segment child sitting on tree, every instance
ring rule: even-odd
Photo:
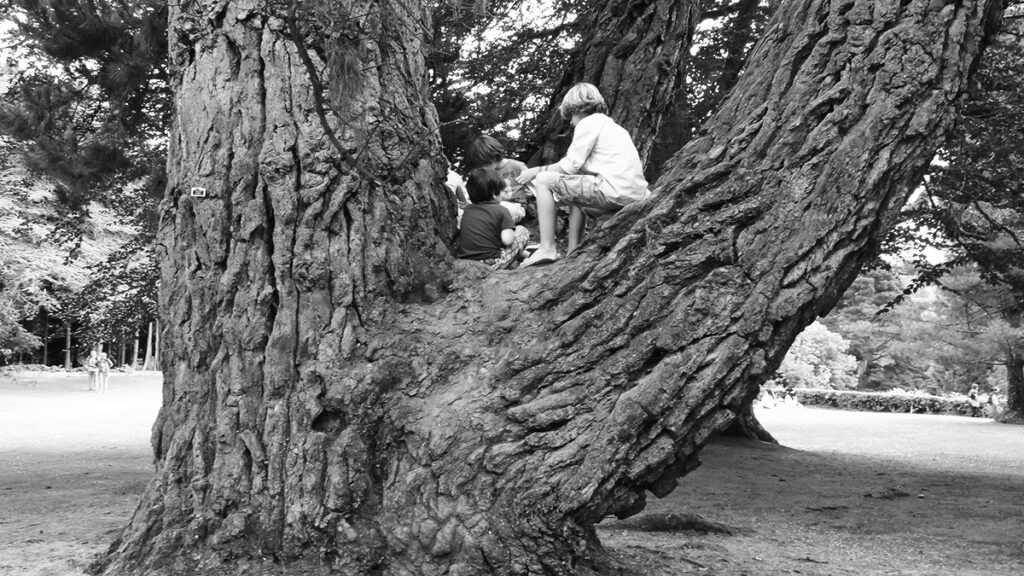
[[[614,213],[628,204],[646,198],[649,194],[639,155],[628,132],[606,115],[607,107],[598,89],[590,83],[578,83],[568,91],[559,107],[562,117],[570,120],[574,128],[573,138],[565,157],[555,164],[527,169],[516,179],[519,184],[529,184],[537,200],[540,246],[520,267],[549,263],[559,259],[555,244],[555,224],[558,204],[570,205],[568,251],[574,250],[582,240],[584,228],[584,210],[591,214]]]
[[[522,186],[515,181],[517,177],[527,169],[526,165],[519,161],[505,157],[505,147],[496,139],[487,135],[480,135],[467,148],[463,164],[467,170],[471,171],[480,168],[487,168],[497,171],[501,176],[506,184],[501,194],[500,203],[507,208],[516,223],[522,221],[526,214],[525,210],[521,204],[513,201],[515,194]]]
[[[455,256],[459,258],[481,261],[496,270],[508,268],[520,257],[529,241],[529,232],[523,226],[515,226],[512,216],[506,208],[499,203],[500,194],[505,187],[505,183],[500,174],[494,170],[481,168],[471,172],[466,186],[471,204],[467,205],[463,213]]]

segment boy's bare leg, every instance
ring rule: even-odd
[[[574,251],[582,241],[585,222],[585,215],[581,208],[577,206],[570,207],[567,251],[570,253]]]
[[[534,195],[537,201],[537,215],[540,238],[538,249],[520,264],[520,268],[545,263],[549,263],[559,259],[555,243],[557,208],[554,197],[551,191],[551,185],[557,181],[557,176],[547,172],[542,172],[528,184],[533,187]]]
[[[534,186],[537,203],[537,215],[540,239],[538,248],[534,254],[539,254],[546,257],[554,257],[557,252],[555,242],[555,232],[557,209],[555,202],[546,178],[538,177],[530,184]]]

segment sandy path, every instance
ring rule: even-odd
[[[130,515],[137,497],[153,472],[148,438],[160,404],[160,382],[158,374],[112,374],[108,393],[89,392],[85,373],[10,373],[0,375],[0,576],[81,576],[83,567],[99,552],[106,548]]]

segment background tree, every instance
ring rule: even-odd
[[[890,346],[904,334],[893,310],[883,313],[889,304],[903,293],[903,287],[897,274],[887,269],[874,269],[863,272],[846,291],[834,310],[821,320],[826,325],[839,332],[851,342],[851,352],[857,359],[857,386],[863,388],[874,388],[891,387],[891,383],[880,373],[883,368],[893,363],[887,352]],[[898,307],[901,313],[906,309],[905,302]]]
[[[166,6],[155,0],[112,2],[105,0],[3,0],[0,7],[17,26],[16,35],[22,40],[21,48],[36,65],[18,75],[0,110],[0,129],[24,144],[23,151],[29,168],[50,178],[65,205],[82,210],[89,201],[114,198],[123,191],[126,183],[152,173],[164,161],[163,148],[170,103],[166,80]]]
[[[994,390],[1006,393],[1008,400],[1016,394],[1014,377],[1024,348],[1024,329],[1021,325],[1021,308],[1019,296],[1003,284],[983,280],[979,272],[975,270],[958,270],[943,277],[942,286],[951,296],[947,302],[948,316],[954,321],[945,332],[939,334],[939,338],[960,351],[959,366],[971,370],[970,379],[960,385],[960,392],[965,394],[971,385],[984,383],[986,374],[995,366],[1001,366],[1007,378]],[[1016,403],[1020,398],[1013,398]],[[1011,418],[1018,415],[1010,414]]]
[[[864,389],[883,390],[898,388],[939,393],[955,391],[968,375],[953,376],[953,372],[962,372],[957,365],[971,362],[946,341],[956,338],[953,325],[958,321],[949,317],[941,294],[932,286],[916,290],[912,287],[913,269],[903,269],[901,274],[887,266],[866,271],[857,278],[834,309],[821,322],[850,341],[850,351],[858,360],[857,386]]]
[[[50,211],[35,214],[47,218],[49,242],[66,250],[71,260],[80,257],[82,243],[95,235],[95,209],[110,210],[99,218],[110,224],[110,213],[126,224],[119,230],[122,244],[118,250],[104,249],[110,260],[100,263],[93,256],[75,265],[96,267],[92,275],[54,296],[58,302],[46,308],[66,310],[64,321],[75,325],[81,341],[93,343],[115,339],[125,325],[133,327],[155,315],[156,262],[140,262],[140,258],[152,255],[152,240],[156,227],[156,201],[162,194],[170,95],[166,80],[166,4],[155,0],[131,0],[124,2],[69,0],[1,0],[0,8],[15,27],[11,34],[21,66],[14,67],[14,78],[3,87],[3,102],[0,106],[0,132],[9,136],[9,153],[27,166],[33,178],[50,183],[55,197]]]
[[[1011,329],[1018,328],[1024,294],[1024,245],[1024,157],[1024,90],[1019,79],[1024,71],[1024,4],[1013,1],[1001,34],[983,59],[969,98],[959,109],[959,129],[939,152],[942,162],[933,168],[924,196],[911,213],[915,225],[911,230],[929,230],[937,234],[941,247],[949,252],[949,259],[936,266],[922,260],[917,263],[922,272],[918,284],[940,281],[943,275],[954,268],[970,263],[977,267],[982,279],[1007,291],[1000,314]],[[1007,381],[1010,412],[1024,415],[1024,363],[1019,361],[1019,352],[1007,352]],[[935,235],[919,238],[923,242],[936,242]]]
[[[427,8],[408,2],[319,3],[280,7],[243,1],[173,4],[169,13],[175,107],[161,243],[161,308],[165,325],[165,401],[153,431],[157,470],[129,525],[97,569],[108,574],[269,571],[272,562],[307,573],[478,574],[562,574],[604,561],[591,525],[608,515],[628,516],[642,508],[647,491],[665,495],[695,462],[707,435],[729,423],[803,327],[833,305],[888,229],[925,168],[1002,3],[965,1],[936,10],[932,1],[792,2],[781,5],[740,81],[702,135],[672,159],[653,200],[625,209],[558,269],[492,274],[449,256],[455,208],[441,185],[444,170],[426,75]],[[205,199],[187,195],[197,185],[209,190]]]
[[[561,0],[553,2],[509,0],[484,1],[438,2],[432,10],[433,34],[426,56],[432,96],[439,117],[441,138],[446,156],[454,161],[461,158],[466,144],[483,132],[504,138],[509,144],[509,150],[518,155],[520,135],[536,133],[539,115],[548,109],[551,94],[563,71],[572,49],[579,41],[586,14],[594,10],[595,0]]]
[[[76,345],[87,348],[110,338],[110,332],[97,332],[87,316],[99,303],[91,298],[76,302],[76,298],[88,291],[97,278],[93,270],[111,259],[122,260],[116,253],[117,248],[135,237],[135,229],[121,224],[111,211],[96,207],[80,227],[80,235],[69,245],[60,233],[62,212],[46,182],[33,177],[19,161],[20,155],[0,156],[0,302],[4,306],[6,318],[18,326],[8,325],[8,334],[14,334],[29,330],[35,337],[20,342],[33,344],[29,362],[46,364],[60,362],[59,354],[46,355],[52,341],[58,351],[66,345],[66,331],[73,328]],[[105,284],[101,281],[97,284],[116,288],[119,284]],[[68,252],[73,249],[77,256],[71,259]],[[30,352],[28,348],[21,347],[21,352]]]

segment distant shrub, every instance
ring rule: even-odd
[[[0,372],[65,372],[65,369],[61,366],[50,366],[39,364],[12,364],[10,365],[0,366]],[[84,371],[84,368],[78,367],[80,368],[73,368],[72,371]]]
[[[972,409],[966,398],[936,396],[922,393],[909,393],[900,391],[882,392],[868,392],[822,389],[795,389],[795,395],[801,404],[836,408],[855,411],[939,414],[970,416],[972,415],[981,416],[981,414],[972,414]]]

